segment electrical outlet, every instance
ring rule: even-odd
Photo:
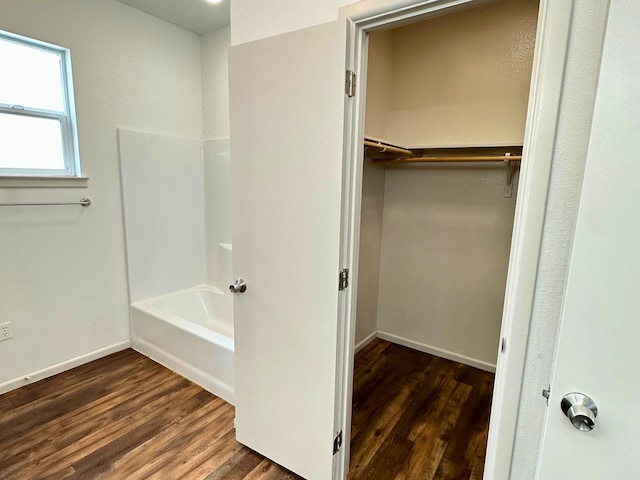
[[[12,334],[11,333],[10,322],[6,322],[1,324],[0,325],[0,341],[8,340],[9,339],[13,338]]]

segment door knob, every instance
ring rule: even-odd
[[[595,420],[598,414],[598,410],[594,401],[588,396],[578,392],[574,392],[564,396],[561,401],[561,408],[563,412],[569,419],[574,427],[579,430],[584,432],[591,431],[595,425]]]
[[[239,278],[235,280],[233,284],[229,285],[229,291],[235,294],[238,293],[242,293],[246,291],[247,287],[246,282],[243,278]]]

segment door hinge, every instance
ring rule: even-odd
[[[546,400],[547,406],[549,405],[549,400],[551,393],[551,386],[549,385],[548,387],[542,390],[542,396],[547,399]]]
[[[356,73],[352,70],[346,70],[345,85],[345,91],[348,97],[354,97],[356,89]]]
[[[350,269],[346,268],[339,271],[339,291],[345,290],[349,285],[349,270]]]
[[[335,455],[340,449],[342,445],[342,431],[340,431],[336,436],[334,439],[333,446],[333,454]]]

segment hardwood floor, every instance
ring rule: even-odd
[[[132,350],[127,350],[0,396],[0,480],[115,479],[302,480],[295,475],[236,442],[233,427],[234,407]],[[348,480],[442,480],[481,479],[486,442],[493,375],[481,371],[380,340],[376,340],[356,355],[351,469]]]
[[[124,479],[291,480],[301,479],[236,442],[233,428],[234,408],[224,401],[132,350],[127,350],[0,396],[0,480]]]
[[[350,473],[347,480],[482,480],[494,375],[480,370],[377,339],[356,355],[355,361]]]

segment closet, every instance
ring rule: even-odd
[[[375,454],[360,456],[355,440],[364,427],[356,424],[359,408],[368,408],[368,416],[387,415],[380,407],[362,407],[371,391],[358,392],[364,381],[358,375],[375,367],[376,351],[384,349],[376,338],[430,355],[452,361],[452,370],[470,367],[465,377],[482,378],[491,383],[499,347],[504,295],[512,234],[538,14],[538,0],[501,0],[369,35],[362,193],[355,344],[356,349],[351,474],[353,480],[370,476]],[[408,463],[407,457],[398,450],[395,455],[398,463]],[[487,424],[491,385],[485,393]],[[475,447],[483,462],[483,446]],[[458,449],[467,440],[454,439]],[[395,435],[392,424],[389,432],[378,435]],[[397,374],[385,367],[388,376]],[[366,466],[353,458],[368,461]]]

